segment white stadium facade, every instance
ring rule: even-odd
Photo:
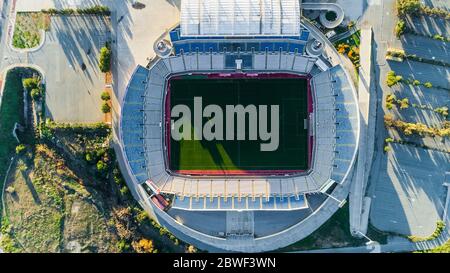
[[[119,134],[126,173],[149,214],[179,238],[200,248],[211,251],[256,252],[269,251],[285,247],[306,237],[318,228],[341,207],[348,194],[359,144],[360,122],[356,91],[349,74],[341,64],[341,58],[332,45],[317,28],[301,16],[302,4],[297,0],[182,0],[180,23],[155,43],[155,50],[159,56],[146,67],[137,67],[129,83],[122,105]],[[168,79],[175,76],[197,73],[243,74],[274,73],[282,72],[308,77],[311,89],[313,110],[309,120],[310,134],[313,139],[310,169],[306,172],[290,175],[232,176],[180,176],[170,172],[167,165],[166,128],[166,96]]]

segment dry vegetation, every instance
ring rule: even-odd
[[[42,39],[41,35],[41,31],[45,31],[49,30],[50,26],[51,19],[49,15],[41,12],[20,12],[17,13],[13,38],[13,46],[17,48],[23,49],[28,48],[33,48],[39,45]]]

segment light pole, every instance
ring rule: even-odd
[[[339,203],[339,207],[342,208],[346,203],[347,202],[346,199],[342,200],[340,200],[329,194],[325,192],[321,192],[324,194],[329,197],[335,201]]]
[[[355,232],[359,234],[363,237],[369,241],[365,244],[368,245],[369,245],[375,242],[375,241],[372,240],[367,236],[358,230],[355,230]]]

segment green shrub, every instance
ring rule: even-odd
[[[397,100],[395,95],[393,94],[388,94],[386,98],[386,102],[395,103],[396,101]]]
[[[408,98],[405,98],[401,100],[399,104],[400,104],[400,109],[407,109],[409,106],[409,102]]]
[[[386,84],[390,87],[394,85],[403,80],[402,76],[396,75],[394,71],[389,71],[387,75],[387,77]]]
[[[94,160],[93,156],[91,152],[87,152],[85,156],[85,160],[89,163],[92,163]]]
[[[448,115],[448,107],[444,106],[445,107],[441,107],[437,108],[434,110],[435,112],[440,114],[444,116],[445,117],[449,116]]]
[[[385,139],[386,144],[387,143],[391,143],[394,142],[393,138],[389,137]]]
[[[411,15],[415,15],[419,13],[421,6],[421,4],[419,0],[397,0],[397,9],[398,13],[400,16]]]
[[[81,9],[77,9],[77,12],[80,14],[88,14],[105,15],[110,15],[111,13],[108,7],[107,6],[103,6],[97,5],[96,6],[88,8]]]
[[[32,78],[27,78],[23,80],[23,84],[24,88],[25,88],[30,91],[33,89],[34,89],[38,88],[40,83],[40,79],[38,77],[34,77]]]
[[[101,71],[101,72],[105,73],[110,71],[111,61],[111,51],[108,47],[104,46],[106,47],[102,47],[100,51],[99,63],[99,67]]]
[[[445,41],[445,38],[441,35],[437,34],[433,36],[433,40],[434,39],[442,41]]]
[[[18,144],[20,145],[17,145],[15,149],[17,155],[18,154],[22,154],[26,149],[26,145],[22,144]]]
[[[41,90],[39,88],[35,88],[31,90],[30,95],[31,96],[33,100],[39,100],[41,96]]]
[[[106,114],[107,112],[108,114],[111,110],[111,108],[107,102],[103,103],[101,107],[101,111]]]
[[[397,23],[395,27],[395,33],[396,37],[400,37],[405,32],[406,28],[406,24],[404,20],[400,19]]]
[[[135,218],[138,223],[141,223],[148,219],[149,219],[148,215],[144,210],[140,210],[140,208],[137,214],[136,214]]]
[[[111,99],[111,98],[108,92],[104,91],[101,95],[101,99],[104,101],[107,101]]]
[[[432,86],[433,86],[431,82],[425,82],[424,85],[426,88],[432,88]]]
[[[123,186],[120,190],[120,192],[122,195],[123,196],[127,195],[129,192],[129,190],[127,186]]]
[[[99,160],[96,165],[97,171],[101,173],[105,173],[107,171],[108,167],[108,165],[104,162],[101,160]]]
[[[417,86],[421,84],[419,80],[414,80],[413,83],[413,85]]]
[[[390,102],[386,102],[386,107],[389,111],[390,110],[393,108],[393,104]]]
[[[131,246],[123,239],[117,242],[117,247],[120,252],[124,252],[129,250]]]

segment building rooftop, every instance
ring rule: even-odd
[[[235,0],[183,0],[181,8],[181,36],[264,36],[268,35],[283,36],[296,36],[300,35],[300,5],[298,0]]]

